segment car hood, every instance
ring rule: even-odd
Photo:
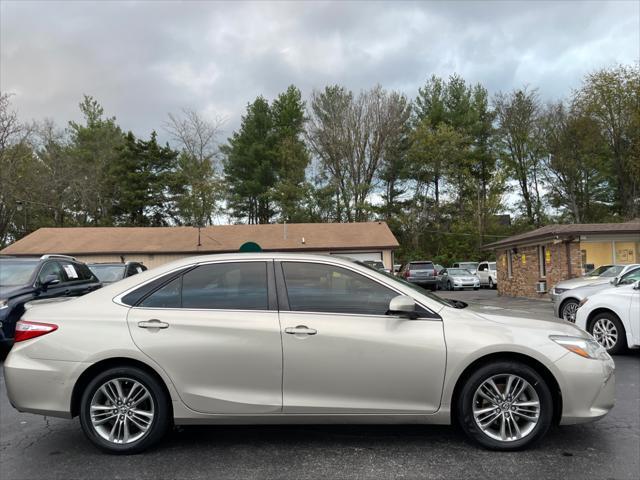
[[[21,293],[21,291],[25,290],[25,286],[0,286],[0,298],[2,299],[6,299],[14,296]]]
[[[540,318],[536,318],[528,316],[491,314],[487,313],[480,313],[475,311],[476,314],[489,321],[515,327],[531,328],[536,329],[543,330],[550,335],[555,334],[584,337],[587,337],[586,332],[572,323],[559,318],[550,317]]]
[[[581,277],[562,281],[555,285],[555,287],[565,289],[571,289],[579,287],[586,285],[594,284],[596,282],[602,282],[607,283],[612,278],[608,277]]]

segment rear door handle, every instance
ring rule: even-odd
[[[308,327],[303,325],[298,325],[300,326],[293,327],[289,327],[285,328],[285,333],[289,334],[300,335],[313,335],[317,334],[317,330]]]
[[[165,329],[169,327],[169,323],[163,322],[157,319],[150,319],[152,320],[138,322],[139,329],[140,328],[145,328],[154,329],[152,328],[161,329]]]

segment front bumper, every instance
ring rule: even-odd
[[[611,357],[600,360],[586,359],[576,354],[569,352],[556,362],[560,375],[559,381],[562,395],[563,409],[560,424],[567,425],[594,421],[603,417],[613,408],[615,401],[615,365]]]

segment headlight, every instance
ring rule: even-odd
[[[555,287],[554,289],[554,293],[559,295],[568,290],[565,288],[561,288]]]
[[[8,308],[8,300],[6,299],[0,299],[0,309]]]
[[[600,359],[607,358],[608,355],[605,349],[596,341],[594,339],[569,336],[552,335],[549,338],[566,349],[585,358],[592,359]]]

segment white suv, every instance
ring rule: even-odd
[[[476,274],[480,279],[480,286],[487,286],[491,289],[496,288],[497,284],[497,279],[496,262],[483,261],[479,264],[477,269]]]

